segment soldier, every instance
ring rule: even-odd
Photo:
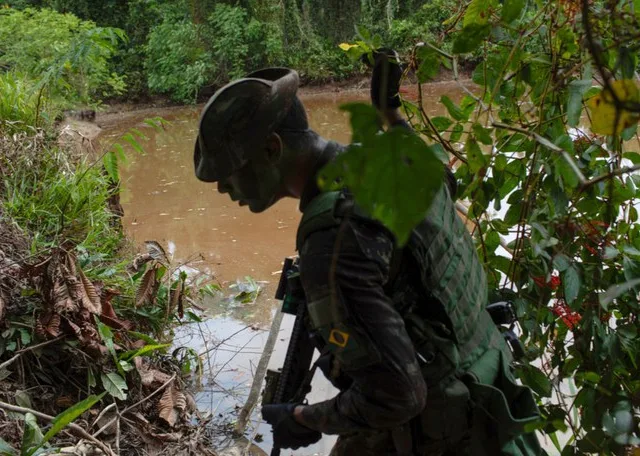
[[[196,177],[204,181],[218,183],[218,190],[254,212],[263,212],[284,196],[300,199],[302,219],[297,236],[301,276],[312,329],[321,336],[319,345],[322,355],[318,365],[341,393],[329,400],[312,405],[280,404],[263,406],[263,418],[272,425],[274,442],[283,448],[300,448],[319,441],[322,433],[340,435],[331,455],[544,455],[534,434],[524,434],[524,425],[537,419],[538,409],[529,389],[517,384],[511,373],[512,354],[485,308],[487,304],[487,282],[470,236],[453,208],[454,185],[442,185],[423,222],[415,228],[407,244],[399,250],[391,233],[359,209],[347,191],[322,193],[316,185],[317,171],[345,149],[341,145],[325,140],[309,128],[304,108],[297,96],[298,74],[285,68],[270,68],[255,72],[220,89],[203,109],[194,157]],[[388,53],[376,53],[371,89],[372,103],[379,109],[389,128],[408,128],[398,111],[400,68],[387,58]]]

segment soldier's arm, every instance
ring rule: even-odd
[[[334,351],[342,370],[353,379],[352,386],[330,400],[298,409],[296,416],[306,426],[328,434],[343,433],[358,430],[391,428],[406,422],[423,410],[426,398],[426,386],[419,369],[415,353],[402,319],[383,289],[388,277],[393,244],[386,231],[376,224],[361,223],[351,220],[339,227],[317,232],[309,236],[300,252],[302,281],[309,306],[325,306],[321,319],[334,319],[331,324],[349,335],[349,343],[357,342],[356,346],[351,345],[348,356],[332,340],[324,340]],[[338,322],[341,318],[330,315],[345,315],[344,322]]]

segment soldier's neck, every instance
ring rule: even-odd
[[[291,157],[285,178],[285,185],[288,196],[298,199],[300,199],[307,185],[317,172],[328,160],[325,159],[326,151],[329,142],[315,133],[309,136],[308,140],[304,141],[297,150],[289,150],[288,153]]]
[[[304,179],[300,193],[300,209],[303,213],[307,205],[322,191],[318,188],[317,181],[317,177],[320,170],[328,163],[335,158],[336,154],[340,152],[342,146],[335,142],[323,140],[313,152],[307,156],[309,159],[304,167],[305,171],[301,177]]]

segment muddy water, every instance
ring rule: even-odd
[[[192,154],[200,107],[149,114],[145,117],[160,115],[172,124],[163,131],[144,130],[150,140],[142,142],[147,153],[143,156],[131,155],[130,163],[122,170],[123,183],[122,202],[126,213],[123,223],[128,234],[138,243],[154,239],[168,248],[175,264],[186,262],[193,268],[210,274],[224,289],[224,295],[207,303],[208,313],[212,318],[203,323],[189,326],[177,335],[176,344],[190,347],[203,355],[204,371],[203,384],[197,398],[201,409],[210,411],[219,418],[232,420],[246,397],[277,303],[272,299],[283,257],[294,254],[295,231],[300,217],[298,202],[290,199],[281,201],[263,214],[253,214],[218,193],[215,184],[200,183],[193,174]],[[306,95],[302,97],[309,116],[310,125],[324,137],[346,144],[351,139],[348,118],[338,107],[342,103],[368,100],[368,92],[362,91]],[[461,94],[453,82],[426,86],[423,92],[425,108],[429,114],[439,114],[437,101],[443,93],[457,99]],[[244,284],[248,275],[263,288],[255,302],[243,303],[227,297],[239,291],[234,286],[237,280]],[[271,362],[272,367],[281,365],[291,324],[291,318],[285,318],[278,343]],[[259,414],[255,413],[248,431],[250,436],[261,435],[264,440],[257,445],[267,450],[271,447],[269,428],[259,421]],[[332,397],[334,392],[322,378],[314,380],[310,402],[317,402]],[[327,455],[335,439],[326,436],[319,444],[300,451],[282,453],[301,455]],[[145,116],[125,120],[104,135],[115,138],[131,127],[138,126]],[[404,96],[415,97],[415,89],[407,88]]]

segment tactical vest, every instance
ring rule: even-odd
[[[428,321],[417,308],[401,311],[405,326],[415,348],[429,392],[426,413],[422,425],[430,439],[445,438],[444,445],[452,428],[459,430],[471,403],[473,410],[473,426],[485,429],[487,420],[491,421],[495,439],[501,454],[524,455],[541,455],[536,438],[525,438],[525,443],[517,436],[523,432],[524,426],[538,418],[538,410],[530,389],[516,383],[510,369],[512,358],[510,351],[487,311],[487,285],[485,273],[476,253],[472,238],[455,210],[447,186],[442,186],[423,221],[413,231],[401,254],[405,258],[409,254],[418,268],[422,287],[431,294],[424,299],[431,305],[436,301],[441,306],[447,321]],[[296,245],[300,252],[308,236],[314,232],[339,226],[345,217],[360,219],[367,223],[375,223],[342,192],[327,192],[319,195],[311,201],[305,210],[297,234]],[[335,327],[344,328],[349,322],[332,321],[341,313],[327,307],[325,315],[311,315],[312,326],[323,326],[329,321]],[[397,266],[398,250],[391,265],[391,276]],[[470,454],[500,454],[492,450],[486,453],[474,452]],[[483,432],[477,439],[486,438]]]

